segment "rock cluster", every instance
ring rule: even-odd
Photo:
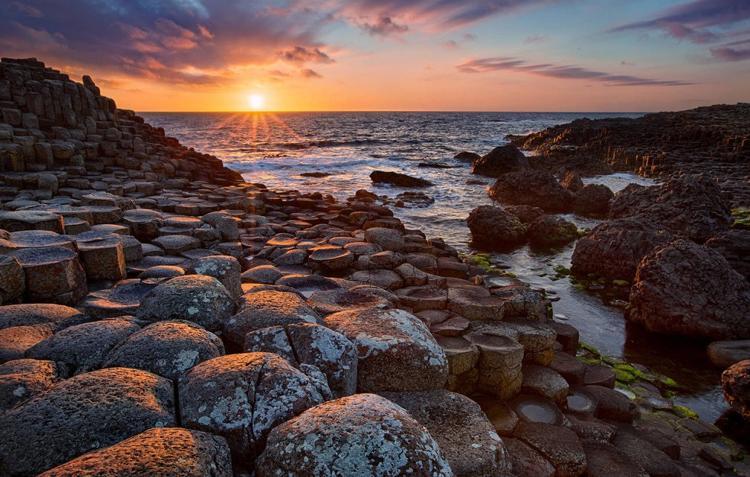
[[[578,475],[613,464],[638,474],[674,475],[677,468],[722,468],[724,461],[664,454],[648,430],[638,427],[634,405],[615,389],[612,370],[576,361],[577,331],[552,321],[545,294],[520,283],[503,286],[484,285],[480,269],[462,261],[452,247],[408,228],[371,194],[359,191],[343,203],[323,194],[270,190],[260,184],[242,182],[213,158],[187,150],[100,95],[90,78],[80,85],[32,60],[4,60],[0,69],[0,99],[8,126],[0,125],[3,165],[0,222],[0,407],[0,475],[49,475],[356,475],[395,476]],[[558,223],[534,209],[519,207],[510,220],[532,236],[547,236]],[[53,153],[42,169],[37,153],[46,140]]]

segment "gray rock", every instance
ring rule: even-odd
[[[27,400],[46,392],[63,374],[61,367],[52,361],[28,359],[16,359],[0,365],[0,412],[4,412]]]
[[[217,256],[198,257],[192,261],[188,270],[189,273],[199,274],[213,277],[220,281],[234,299],[238,299],[242,294],[241,281],[241,266],[236,258],[229,256]]]
[[[46,393],[0,415],[0,425],[4,434],[0,444],[0,474],[11,476],[35,475],[87,452],[112,445],[152,427],[175,426],[175,416],[174,390],[170,381],[147,372],[124,368],[110,368],[82,374],[55,384]]]
[[[23,303],[25,304],[7,305],[0,307],[0,329],[16,326],[30,325],[48,323],[52,324],[55,330],[82,323],[90,319],[78,310],[68,306],[55,304],[37,303]]]
[[[323,398],[307,376],[293,367],[283,358],[271,353],[240,353],[215,358],[204,362],[194,367],[180,379],[178,391],[181,409],[182,422],[186,427],[205,431],[224,436],[228,441],[237,464],[250,463],[261,449],[268,433],[276,426],[309,408],[322,402]]]
[[[438,389],[445,385],[448,374],[447,360],[441,347],[437,344],[427,328],[417,317],[403,310],[383,310],[370,308],[344,311],[327,316],[323,321],[324,325],[344,335],[355,344],[358,352],[358,392],[381,391],[410,391]]]
[[[444,390],[395,393],[382,393],[381,395],[407,410],[410,416],[426,427],[443,452],[454,474],[458,476],[477,477],[507,474],[510,470],[510,463],[503,442],[478,404],[463,395]]]
[[[244,295],[241,307],[238,313],[230,317],[224,324],[224,333],[227,340],[238,348],[244,344],[246,333],[270,326],[283,326],[296,323],[320,323],[320,316],[306,304],[304,300],[294,293],[275,291],[261,291]]]
[[[211,331],[219,330],[235,310],[235,302],[231,295],[217,279],[202,275],[187,275],[173,278],[160,284],[146,295],[143,299],[137,313],[138,318],[149,321],[160,321],[182,319],[194,322]]]
[[[126,338],[141,328],[131,320],[119,318],[112,318],[69,327],[38,343],[26,352],[26,356],[35,359],[44,359],[63,363],[76,373],[82,373],[101,368],[108,353]]]
[[[406,413],[404,409],[382,397],[371,394],[358,394],[325,403],[308,410],[296,418],[281,424],[270,433],[266,449],[256,462],[256,476],[267,477],[288,473],[292,468],[294,475],[331,475],[393,477],[407,475],[426,477],[447,477],[453,474],[438,445],[425,428]]]
[[[165,321],[155,323],[135,332],[108,353],[104,367],[126,367],[144,370],[169,379],[177,379],[198,363],[223,355],[224,347],[218,336],[189,321]]]

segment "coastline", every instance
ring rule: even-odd
[[[60,473],[75,474],[87,454],[93,463],[123,465],[134,455],[119,448],[128,437],[137,450],[149,427],[188,428],[192,439],[215,438],[208,451],[225,475],[247,469],[270,473],[286,460],[307,457],[299,448],[285,454],[283,431],[303,440],[327,435],[317,422],[326,422],[333,430],[353,422],[364,428],[381,425],[372,413],[385,413],[401,423],[404,452],[437,475],[501,475],[523,469],[532,474],[568,472],[571,476],[617,464],[625,472],[746,473],[744,449],[686,409],[668,402],[676,383],[665,377],[608,357],[578,341],[578,330],[552,319],[554,305],[544,293],[520,283],[491,284],[492,264],[461,257],[450,245],[405,226],[372,192],[356,191],[344,202],[316,192],[272,191],[259,184],[245,183],[218,159],[186,148],[100,94],[90,78],[80,85],[34,61],[2,62],[9,89],[3,100],[18,106],[3,109],[2,164],[2,276],[4,284],[0,314],[4,346],[5,406],[0,422],[10,433],[0,445],[0,470],[22,476],[61,466]],[[255,402],[233,400],[234,384],[239,374]],[[201,466],[203,457],[179,448],[167,457]],[[37,416],[49,406],[64,409],[49,423],[39,423]],[[142,396],[131,403],[110,397],[109,388]],[[227,402],[249,413],[253,427],[227,410]],[[192,360],[159,367],[159,359],[173,359],[190,350]],[[280,405],[264,411],[258,406],[264,392]],[[109,402],[122,416],[96,411],[101,402]],[[323,466],[330,449],[319,449],[311,458]],[[233,428],[250,429],[251,438],[237,438]],[[188,342],[175,343],[170,333],[190,335]],[[35,309],[33,302],[57,303],[56,308]],[[90,406],[70,406],[84,394]],[[115,419],[123,432],[108,432]],[[26,391],[17,397],[12,390],[21,384]],[[146,401],[158,402],[158,411],[149,410]],[[333,446],[361,445],[345,439]]]

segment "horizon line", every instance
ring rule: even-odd
[[[587,114],[591,113],[596,114],[644,114],[658,112],[671,112],[671,110],[629,111],[609,110],[603,111],[561,111],[501,110],[390,110],[170,110],[136,110],[129,108],[122,108],[118,107],[118,109],[128,109],[139,113],[248,113],[258,114],[273,113],[497,113],[511,113],[516,114],[520,113],[533,114]]]

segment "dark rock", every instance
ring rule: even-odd
[[[215,278],[221,283],[234,299],[238,299],[242,295],[241,282],[241,267],[236,257],[217,255],[198,258],[193,260],[190,264],[188,271],[195,274],[210,276]]]
[[[387,171],[374,171],[369,175],[373,183],[386,183],[401,187],[422,187],[433,186],[432,182],[419,178],[412,177],[405,174]]]
[[[3,430],[3,438],[0,442],[0,473],[9,476],[35,475],[87,452],[112,445],[153,427],[175,426],[174,390],[170,381],[147,372],[124,368],[109,368],[82,374],[55,384],[44,394],[0,415],[0,426]]]
[[[730,367],[733,364],[743,360],[750,359],[750,340],[736,340],[734,341],[718,341],[710,343],[707,349],[707,354],[709,359],[714,365],[723,369]]]
[[[575,213],[585,216],[602,217],[609,213],[610,203],[614,196],[613,192],[605,185],[597,184],[588,184],[576,192],[573,204],[573,209]]]
[[[520,245],[525,240],[526,228],[522,222],[514,215],[506,211],[499,207],[489,206],[481,206],[472,210],[467,220],[467,224],[472,234],[472,238],[474,242],[483,246],[502,249],[512,248],[514,246]]]
[[[528,237],[531,244],[535,246],[544,248],[564,245],[578,239],[578,230],[576,225],[559,217],[551,215],[544,215],[530,224],[528,228]]]
[[[256,476],[269,477],[285,473],[290,469],[301,475],[352,475],[394,477],[404,475],[440,477],[447,477],[453,474],[442,452],[427,430],[398,406],[385,398],[371,394],[358,394],[325,403],[308,410],[299,416],[278,426],[270,433],[267,446],[256,465]]]
[[[320,323],[320,317],[313,309],[308,306],[304,300],[294,293],[277,291],[261,291],[243,296],[243,302],[238,313],[226,320],[223,330],[227,340],[239,349],[245,342],[245,335],[252,331],[271,326],[283,326],[296,323]]]
[[[553,477],[556,475],[555,468],[544,456],[528,445],[521,440],[513,438],[505,438],[504,440],[511,463],[512,471],[512,475],[520,477]]]
[[[16,359],[0,365],[0,413],[4,412],[21,403],[44,393],[57,381],[62,377],[64,368],[51,361],[30,359]]]
[[[110,350],[141,328],[131,320],[119,318],[112,318],[69,327],[40,342],[26,352],[26,356],[35,359],[44,359],[62,363],[77,373],[82,373],[102,367],[105,359]]]
[[[417,317],[403,310],[355,309],[328,315],[323,321],[324,325],[344,335],[355,344],[358,352],[358,392],[383,391],[413,391],[443,388],[448,375],[448,364],[444,353],[427,328]]]
[[[462,395],[443,390],[430,391],[394,393],[382,393],[382,396],[406,409],[410,416],[426,427],[443,452],[454,474],[459,476],[474,477],[505,474],[510,471],[510,465],[503,442],[477,403]]]
[[[16,258],[8,255],[0,255],[0,304],[13,303],[22,296],[25,289],[25,275],[22,266]]]
[[[186,427],[205,431],[224,436],[228,441],[236,463],[250,464],[262,448],[268,433],[276,426],[322,401],[322,397],[305,374],[294,368],[283,358],[271,353],[240,353],[215,358],[198,364],[180,379],[178,392],[180,402],[182,422]]]
[[[579,439],[574,432],[569,429],[548,424],[536,423],[530,423],[521,421],[514,431],[514,437],[523,441],[537,451],[552,463],[556,470],[556,476],[580,476],[586,471],[586,455]]]
[[[520,169],[524,169],[529,167],[529,161],[519,149],[511,144],[495,147],[492,151],[473,162],[473,169],[471,173],[491,177],[499,177],[500,175]]]
[[[639,438],[633,433],[624,429],[620,429],[613,439],[612,444],[624,455],[633,462],[637,462],[650,476],[671,477],[679,477],[681,472],[668,456],[656,448],[647,441]]]
[[[165,321],[152,324],[132,334],[108,353],[104,367],[125,367],[145,370],[166,378],[176,380],[196,364],[224,354],[224,347],[220,339],[212,333],[191,322],[185,321]]]
[[[524,169],[517,171],[503,174],[489,190],[489,194],[492,199],[505,204],[538,206],[548,212],[563,212],[568,211],[572,208],[573,197],[572,193],[562,187],[557,181],[553,175],[545,171],[529,169]]]
[[[39,303],[23,303],[25,304],[7,305],[0,307],[0,329],[15,326],[22,326],[49,323],[56,330],[84,322],[90,319],[78,310],[74,308],[63,305]]]
[[[750,306],[750,283],[733,269],[725,259],[715,250],[684,240],[677,240],[650,253],[640,263],[630,295],[630,302],[627,315],[629,320],[641,323],[649,330],[662,333],[704,337],[716,340],[750,338],[750,324],[745,317]]]
[[[219,330],[234,311],[235,307],[234,299],[226,289],[219,281],[212,277],[201,275],[187,275],[170,279],[160,284],[144,297],[138,310],[137,318],[150,321],[178,320],[182,319],[194,322],[211,331]]]
[[[606,477],[610,476],[635,477],[647,477],[649,476],[638,463],[610,444],[606,443],[602,443],[584,442],[584,449],[586,453],[587,461],[587,475],[593,477]]]
[[[750,281],[750,230],[733,229],[721,233],[709,239],[705,245],[718,251],[730,264],[735,270]]]
[[[454,156],[453,158],[463,162],[467,162],[472,163],[482,157],[478,154],[473,152],[461,151]]]
[[[572,258],[572,265],[571,269],[574,274],[584,276],[590,274],[615,280],[625,280],[632,283],[637,268],[642,258],[657,247],[664,245],[672,240],[672,235],[648,222],[644,222],[636,218],[628,218],[609,221],[596,226],[591,232],[577,241]]]
[[[573,170],[567,169],[564,173],[562,178],[560,181],[561,186],[570,191],[575,193],[584,188],[584,184],[579,173]]]
[[[75,252],[63,247],[51,247],[49,248],[30,248],[17,250],[12,253],[22,266],[25,276],[26,291],[25,296],[30,301],[50,302],[66,305],[74,305],[84,297],[87,291],[86,276]]]
[[[51,325],[47,324],[37,324],[25,326],[16,326],[0,329],[0,363],[11,360],[23,358],[28,350],[36,345],[52,336],[54,331]]]
[[[133,477],[147,475],[198,477],[229,477],[233,475],[229,448],[224,438],[207,433],[179,428],[153,428],[107,448],[91,452],[43,473],[40,477]]]
[[[517,217],[524,224],[528,225],[545,214],[544,210],[538,207],[526,205],[509,205],[503,207],[504,210]]]
[[[637,406],[621,393],[607,387],[596,385],[587,385],[581,389],[595,400],[597,405],[595,415],[602,419],[611,420],[628,423],[633,421],[637,414]]]
[[[724,200],[720,190],[714,181],[704,176],[693,176],[687,175],[676,179],[672,179],[659,186],[645,187],[631,184],[616,195],[611,205],[610,218],[635,217],[650,222],[675,234],[680,235],[700,243],[719,233],[728,229],[732,221],[729,206]]]

